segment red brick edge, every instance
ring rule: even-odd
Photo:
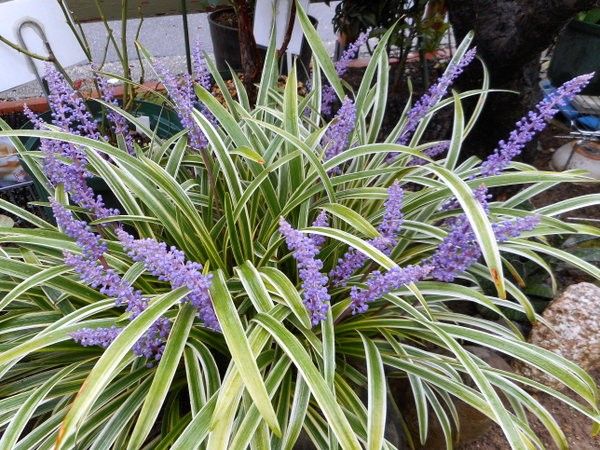
[[[46,112],[49,108],[47,100],[45,97],[31,97],[14,101],[4,101],[0,100],[0,116],[5,115],[22,112],[25,104],[33,111],[39,113]],[[159,82],[147,82],[137,88],[137,92],[165,91],[165,87]],[[95,90],[80,91],[85,99],[100,97],[99,93]],[[121,84],[113,89],[115,97],[120,98],[123,96],[124,88]]]

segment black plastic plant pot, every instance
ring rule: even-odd
[[[180,121],[175,112],[158,104],[142,101],[137,101],[130,113],[137,117],[147,117],[151,128],[159,138],[169,138],[183,129]],[[109,187],[102,178],[96,177],[88,178],[88,184],[93,190],[96,195],[101,195],[107,207],[120,209],[121,206]],[[32,174],[28,167],[24,163],[24,167],[32,179],[38,201],[47,201],[48,192],[44,186]],[[40,142],[39,138],[31,137],[22,138],[23,146],[29,151],[35,151],[39,149]],[[87,102],[88,108],[94,117],[98,120],[102,119],[104,112],[100,104],[96,102]],[[46,112],[39,117],[48,123],[51,123],[52,117],[50,112]],[[33,124],[29,122],[23,126],[23,129],[33,129]],[[45,213],[48,218],[53,217],[47,207]]]
[[[213,12],[208,15],[208,19],[215,61],[218,70],[224,78],[229,78],[229,66],[236,71],[241,71],[242,69],[238,32],[238,28],[224,24],[219,20],[223,15],[235,13],[233,8],[224,8]],[[301,46],[301,52],[297,60],[298,74],[298,79],[302,81],[308,80],[310,62],[312,57],[312,50],[306,39],[303,39]],[[281,74],[287,74],[288,70],[286,58],[282,58],[281,65]],[[262,46],[258,46],[260,52],[263,59],[266,54],[266,47]],[[310,15],[309,18],[315,28],[318,26],[318,20]]]
[[[228,64],[234,70],[238,71],[242,69],[241,62],[241,58],[238,35],[238,28],[222,23],[222,17],[229,14],[235,14],[234,8],[223,8],[213,12],[208,15],[209,28],[212,42],[215,61],[218,71],[224,74],[229,72]]]
[[[553,85],[558,86],[577,76],[595,71],[596,75],[590,83],[581,93],[585,95],[600,95],[600,25],[576,20],[572,20],[560,34],[550,64],[548,75]]]

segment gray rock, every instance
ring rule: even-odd
[[[540,322],[533,325],[528,341],[533,344],[558,354],[568,359],[587,371],[600,367],[600,288],[590,283],[579,283],[569,287],[556,299],[552,301],[542,315],[549,327]],[[536,369],[517,361],[514,365],[516,372],[554,388],[560,388],[561,384],[554,379]]]

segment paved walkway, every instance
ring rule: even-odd
[[[185,50],[181,17],[176,16],[144,18],[139,39],[152,55],[163,60],[175,73],[186,71]],[[309,13],[319,21],[318,31],[330,53],[333,54],[335,39],[331,23],[335,8],[339,2],[335,1],[328,6],[323,3],[311,4]],[[107,34],[103,23],[88,23],[82,25],[92,51],[93,59],[97,64],[102,60],[106,43]],[[191,42],[195,42],[199,39],[202,46],[208,53],[212,53],[212,44],[208,27],[207,14],[192,14],[188,16],[191,38]],[[35,81],[7,91],[0,92],[0,99],[17,99],[42,95],[42,91]],[[133,43],[139,23],[138,19],[128,21],[127,27],[129,52],[133,76],[135,80],[140,75],[140,62],[135,59],[136,55]],[[107,64],[103,67],[104,71],[118,74],[122,72],[114,49],[109,49],[106,60]],[[89,78],[91,71],[88,64],[68,68],[68,72],[74,80]],[[120,40],[120,22],[110,22],[117,40]],[[146,67],[146,80],[150,80],[155,78],[151,69]]]

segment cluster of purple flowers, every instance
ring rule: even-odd
[[[113,125],[115,135],[122,135],[125,141],[126,147],[129,154],[134,154],[134,139],[127,120],[120,114],[110,109],[107,114],[107,118]],[[118,103],[114,95],[112,87],[109,86],[105,78],[98,75],[96,79],[100,95],[104,101],[118,107]]]
[[[474,232],[466,215],[462,214],[445,222],[450,226],[447,236],[442,241],[433,255],[424,262],[432,267],[431,276],[439,281],[452,282],[458,275],[466,270],[481,257],[481,251]],[[538,224],[540,219],[538,216],[532,215],[494,223],[492,227],[497,241],[502,242],[518,236],[524,232],[533,230]],[[489,211],[488,201],[490,196],[485,186],[481,186],[474,191],[473,195],[480,203],[486,212]],[[457,203],[445,205],[445,209],[450,209],[458,206]]]
[[[335,116],[334,123],[328,128],[322,142],[328,146],[325,152],[325,160],[328,160],[341,153],[348,148],[350,136],[355,127],[356,117],[356,107],[352,99],[345,97],[340,108]],[[339,167],[335,167],[330,170],[330,174],[339,174],[341,171]]]
[[[448,67],[446,71],[413,106],[408,114],[407,120],[402,133],[396,143],[403,145],[407,145],[411,138],[419,123],[427,114],[447,93],[450,87],[456,79],[473,60],[476,55],[476,47],[465,53],[461,59],[455,64]],[[393,153],[388,156],[388,162],[392,162],[398,157],[397,153]]]
[[[207,63],[203,55],[200,41],[198,41],[193,48],[193,52],[192,56],[193,60],[194,76],[195,81],[199,84],[205,89],[210,92],[212,88],[212,77],[208,68]]]
[[[86,168],[88,163],[85,151],[78,146],[69,143],[51,139],[41,139],[40,150],[43,155],[43,168],[50,182],[55,186],[63,184],[66,192],[70,195],[73,202],[89,210],[98,218],[104,218],[116,214],[116,211],[105,207],[102,197],[96,195],[87,184],[86,180],[90,175]],[[101,138],[96,126],[83,101],[58,71],[51,66],[47,67],[46,78],[50,89],[49,102],[52,113],[52,123],[62,131],[73,134],[82,135],[96,140]],[[48,128],[46,124],[25,105],[24,113],[31,121],[36,129],[42,130]]]
[[[377,249],[389,255],[397,243],[398,234],[403,222],[402,208],[403,190],[396,181],[388,189],[388,197],[384,205],[384,216],[380,225],[378,226],[379,236],[369,241]],[[339,260],[335,268],[329,274],[335,286],[344,286],[349,278],[358,270],[363,267],[368,258],[362,253],[351,247]]]
[[[322,210],[315,219],[312,224],[313,227],[329,227],[329,217],[326,211]],[[326,240],[325,236],[315,234],[311,234],[310,236],[313,242],[316,247],[321,248],[324,244]]]
[[[352,314],[365,313],[368,309],[368,304],[405,285],[421,280],[427,276],[432,268],[428,266],[413,265],[402,268],[396,266],[385,273],[378,271],[372,271],[366,283],[367,287],[363,289],[353,286],[350,293]]]
[[[103,254],[106,250],[106,246],[101,240],[100,236],[92,232],[88,224],[84,221],[76,220],[67,209],[56,201],[51,201],[53,212],[58,224],[67,235],[75,240],[82,253],[76,254],[68,252],[64,252],[64,259],[66,264],[73,268],[83,282],[93,288],[110,297],[114,297],[116,306],[126,306],[126,310],[131,313],[132,320],[148,307],[148,300],[137,290],[124,280],[112,269],[103,264]],[[133,350],[136,355],[156,360],[161,358],[166,338],[170,332],[171,322],[167,319],[162,317],[157,320],[135,344]],[[72,338],[83,345],[98,345],[106,348],[118,334],[121,329],[117,327],[110,328],[82,329],[72,334]]]
[[[184,128],[188,129],[190,146],[196,150],[200,150],[206,148],[208,144],[206,137],[195,120],[193,114],[194,107],[196,106],[197,98],[193,88],[194,81],[198,82],[203,88],[210,92],[212,88],[212,79],[200,47],[199,42],[194,46],[193,55],[193,61],[195,73],[194,77],[186,73],[178,80],[161,61],[155,60],[154,66],[171,99],[174,103],[177,114]],[[216,118],[202,105],[198,105],[200,112],[215,125]]]
[[[318,324],[325,319],[329,308],[329,304],[330,296],[327,289],[328,277],[321,272],[323,265],[322,261],[316,257],[319,252],[319,248],[315,243],[315,239],[295,229],[282,217],[279,223],[279,231],[285,239],[288,249],[292,251],[298,266],[303,291],[302,295],[304,304],[311,317],[311,322],[313,326]]]
[[[123,329],[119,327],[113,326],[112,327],[91,329],[92,328],[83,328],[71,334],[72,339],[83,346],[89,347],[90,346],[99,346],[106,349],[116,338]]]
[[[424,154],[430,158],[434,158],[439,155],[447,151],[450,145],[450,141],[443,141],[439,143],[424,150]],[[407,166],[423,165],[428,162],[421,158],[417,157],[413,157],[407,164]]]
[[[368,40],[370,35],[371,29],[369,29],[364,32],[360,33],[356,40],[348,45],[348,46],[339,59],[335,64],[336,72],[340,77],[346,74],[348,68],[351,61],[357,57],[361,47],[366,44]]]
[[[594,72],[576,77],[565,83],[544,99],[531,111],[516,124],[516,129],[512,131],[507,141],[500,141],[497,148],[494,151],[481,165],[481,175],[486,176],[497,175],[507,167],[514,158],[520,154],[523,149],[533,138],[536,134],[544,129],[547,123],[558,111],[560,107],[574,98],[590,81],[594,76]]]
[[[360,49],[369,39],[370,29],[365,32],[361,33],[355,41],[349,45],[347,49],[343,53],[340,58],[335,64],[335,68],[338,76],[342,77],[347,72],[350,62],[357,57]],[[326,117],[331,117],[333,105],[337,97],[334,89],[328,84],[324,84],[322,88],[321,109],[321,113]]]
[[[149,238],[145,239],[136,239],[120,228],[116,234],[130,257],[137,262],[142,262],[147,270],[162,281],[168,281],[174,290],[185,285],[191,291],[184,300],[188,302],[197,309],[198,315],[207,327],[218,331],[220,328],[209,293],[212,275],[205,275],[201,274],[202,265],[196,262],[186,261],[183,252],[174,247],[167,248],[166,244]]]
[[[88,137],[95,140],[99,140],[101,136],[98,130],[97,124],[89,112],[82,98],[71,86],[54,66],[48,64],[46,67],[45,79],[48,85],[49,94],[48,101],[51,111],[53,124],[62,130],[74,134]]]
[[[75,240],[78,246],[81,250],[84,257],[94,260],[98,260],[106,252],[107,247],[91,229],[88,223],[84,221],[74,219],[70,211],[55,200],[51,200],[51,204],[54,216],[58,225],[62,228],[64,233]]]
[[[154,60],[154,66],[171,99],[174,103],[177,114],[184,128],[188,129],[190,146],[196,150],[204,149],[208,145],[208,141],[194,118],[193,113],[194,105],[196,98],[193,87],[192,77],[188,74],[184,74],[180,80],[170,71],[162,61]]]

